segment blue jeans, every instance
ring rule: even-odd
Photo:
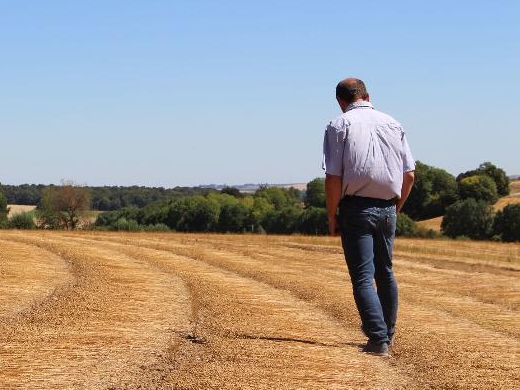
[[[397,316],[398,302],[398,290],[392,267],[392,255],[396,224],[396,209],[393,201],[353,196],[345,196],[340,203],[338,220],[341,231],[342,244],[352,283],[354,298],[361,318],[363,330],[371,342],[379,343],[389,343],[394,335]],[[377,289],[373,285],[374,278]]]

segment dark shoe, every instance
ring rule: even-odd
[[[388,344],[384,342],[382,343],[377,343],[373,341],[369,340],[363,349],[362,352],[378,356],[387,357],[389,356],[389,351]]]

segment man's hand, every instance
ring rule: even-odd
[[[327,210],[329,227],[329,233],[333,236],[337,236],[338,234],[336,215],[337,208],[341,198],[342,186],[342,178],[339,176],[331,175],[327,174],[325,180],[325,189]]]
[[[339,232],[337,220],[335,216],[333,218],[329,218],[328,224],[329,226],[329,232],[331,236],[338,236],[338,232]]]
[[[401,191],[401,195],[396,204],[396,212],[398,213],[400,212],[410,193],[412,189],[414,181],[415,175],[414,176],[414,171],[408,171],[410,172],[405,172],[403,176],[403,182]]]

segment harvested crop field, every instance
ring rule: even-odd
[[[364,341],[338,239],[329,237],[120,233],[0,231],[0,389],[398,389],[517,389],[520,382],[520,244],[397,239],[394,262],[400,290],[400,313],[395,345],[389,359],[359,353]]]
[[[35,210],[37,206],[25,205],[8,205],[9,213],[9,217],[11,217],[14,215],[22,213],[29,212]]]

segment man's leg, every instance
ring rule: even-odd
[[[393,244],[395,233],[396,216],[394,207],[383,209],[376,227],[374,240],[375,272],[375,279],[377,287],[377,293],[379,297],[388,331],[388,336],[391,341],[395,332],[395,327],[397,318],[398,302],[398,290],[392,267]]]
[[[353,287],[353,292],[355,300],[362,322],[363,329],[369,338],[369,341],[376,344],[389,343],[388,330],[384,318],[382,307],[377,293],[373,283],[375,270],[374,261],[374,243],[372,233],[373,229],[373,225],[370,214],[360,213],[353,215],[348,212],[348,216],[340,215],[342,230],[342,243]]]

